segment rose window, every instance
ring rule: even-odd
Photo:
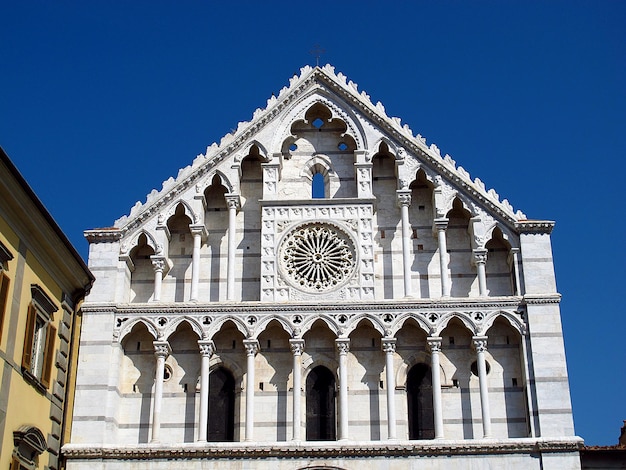
[[[356,266],[354,245],[350,237],[340,229],[330,225],[315,223],[310,223],[298,227],[289,233],[282,245],[280,256],[283,272],[288,281],[297,288],[311,292],[323,292],[339,287],[349,280]]]

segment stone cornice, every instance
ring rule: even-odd
[[[96,242],[114,242],[120,240],[122,237],[123,232],[116,228],[107,228],[103,229],[96,229],[88,230],[84,231],[84,235],[89,243]]]
[[[313,312],[317,313],[356,312],[428,311],[433,310],[481,310],[516,309],[524,303],[522,297],[512,296],[474,299],[454,298],[438,299],[348,302],[296,302],[284,303],[262,302],[224,302],[202,303],[195,302],[167,303],[156,302],[131,304],[99,303],[85,302],[82,306],[83,312],[91,313],[104,312],[114,312],[120,314],[194,314],[227,312],[232,314],[268,313],[280,313]],[[540,297],[529,297],[533,300],[548,299],[554,298],[547,296]]]
[[[531,305],[536,304],[559,304],[561,300],[561,294],[555,293],[550,294],[526,294],[523,298],[523,303]]]
[[[529,220],[521,220],[523,221],[518,221],[515,225],[517,229],[520,233],[531,233],[550,234],[555,226],[555,221]]]
[[[578,452],[583,446],[583,439],[576,437],[558,439],[536,439],[530,438],[499,440],[430,441],[360,442],[327,442],[277,443],[237,443],[181,444],[170,445],[158,444],[141,444],[134,446],[109,446],[66,444],[61,450],[66,459],[99,459],[112,460],[200,458],[226,459],[277,458],[290,459],[309,458],[434,456],[502,454],[523,454],[541,452]]]

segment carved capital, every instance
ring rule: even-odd
[[[158,341],[153,341],[153,344],[155,352],[154,353],[157,358],[161,357],[166,358],[168,357],[171,352],[170,344],[166,341],[160,341],[156,340]]]
[[[487,258],[488,253],[486,249],[474,249],[473,252],[473,260],[474,264],[478,265],[481,264],[486,264]]]
[[[211,340],[198,340],[198,343],[200,351],[201,356],[206,357],[208,356],[210,358],[215,352],[215,345],[213,341]]]
[[[401,207],[406,206],[406,207],[410,206],[411,202],[411,191],[407,189],[402,189],[400,190],[396,190],[397,202],[398,207]]]
[[[487,340],[488,340],[487,336],[474,336],[472,337],[473,345],[474,349],[479,353],[483,353],[487,351]]]
[[[294,356],[295,355],[300,355],[303,353],[305,345],[304,339],[290,339],[289,341],[291,350]]]
[[[340,355],[344,355],[348,353],[350,348],[350,339],[348,338],[339,338],[335,340],[336,347]]]
[[[195,224],[189,226],[190,231],[193,236],[200,236],[203,241],[208,235],[206,228],[203,224]]]
[[[428,337],[427,340],[428,345],[432,353],[438,352],[437,353],[441,351],[442,342],[442,338],[440,337]]]
[[[153,266],[154,271],[157,272],[163,273],[167,265],[166,261],[164,257],[151,257],[151,261]]]
[[[247,339],[242,341],[245,349],[248,356],[253,356],[257,354],[260,348],[258,340],[254,339]]]
[[[224,195],[228,209],[234,209],[239,210],[241,206],[240,200],[240,196],[237,194],[229,193]]]
[[[396,350],[396,338],[383,338],[381,342],[381,345],[383,352],[388,353],[394,353]]]

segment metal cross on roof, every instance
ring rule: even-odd
[[[320,67],[319,66],[319,60],[322,54],[326,52],[324,48],[323,50],[319,44],[315,44],[312,50],[310,50],[310,54],[316,57],[316,66]]]

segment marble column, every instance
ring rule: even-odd
[[[479,295],[483,297],[488,295],[487,288],[486,275],[487,249],[473,249],[473,261],[477,268],[477,274],[479,285]]]
[[[164,272],[166,263],[164,258],[160,257],[152,257],[151,260],[153,266],[154,272],[154,289],[152,301],[156,302],[160,301],[161,297],[162,286],[163,272]]]
[[[193,237],[192,267],[191,287],[190,298],[191,301],[198,301],[198,290],[200,274],[200,254],[203,236],[206,236],[206,228],[202,225],[189,226]]]
[[[198,442],[207,442],[208,418],[209,392],[209,382],[210,360],[215,351],[215,346],[213,341],[209,340],[198,340],[201,356],[201,369],[200,392],[200,414],[198,434]]]
[[[510,262],[513,268],[514,281],[514,290],[515,288],[514,295],[521,295],[521,289],[519,267],[519,256],[520,248],[511,248],[509,256],[510,258]]]
[[[397,439],[396,424],[395,391],[396,382],[395,384],[394,355],[396,348],[396,338],[382,338],[382,348],[385,354],[385,363],[386,381],[387,391],[386,389],[387,407],[388,439]]]
[[[339,433],[338,440],[348,440],[348,387],[347,354],[349,351],[349,346],[350,342],[349,338],[338,338],[335,341],[339,356],[339,427],[338,425]]]
[[[301,420],[302,412],[301,405],[302,387],[301,383],[302,375],[302,353],[304,350],[305,343],[303,339],[289,339],[290,345],[293,356],[293,386],[292,390],[293,394],[293,415],[292,419],[293,429],[293,440],[297,441],[301,440]]]
[[[248,339],[243,341],[247,356],[246,387],[246,412],[245,435],[245,441],[253,441],[254,419],[254,397],[255,375],[255,356],[259,350],[259,342],[255,339]]]
[[[237,211],[240,207],[240,199],[239,195],[233,194],[227,194],[225,197],[229,213],[228,236],[228,243],[227,286],[227,300],[235,300],[235,265],[236,243],[236,217]]]
[[[165,366],[165,361],[171,351],[171,349],[167,341],[157,341],[152,342],[155,350],[156,364],[155,382],[154,393],[153,411],[152,422],[152,433],[151,442],[159,442],[160,434],[161,410],[162,404],[163,386]]]
[[[451,283],[448,271],[448,258],[446,236],[446,232],[448,224],[448,218],[438,218],[434,220],[434,224],[437,231],[440,269],[442,297],[450,297]]]
[[[489,402],[486,364],[485,355],[487,348],[487,336],[473,336],[473,345],[477,354],[477,365],[479,381],[481,408],[483,428],[483,437],[487,438],[491,437],[491,422]]]
[[[412,274],[411,267],[412,262],[411,257],[411,238],[409,218],[409,207],[411,203],[411,190],[397,190],[396,192],[398,205],[401,210],[402,236],[403,269],[404,287],[405,296],[408,297],[412,295],[411,274]]]
[[[428,337],[427,340],[431,353],[432,390],[433,396],[433,405],[435,434],[435,439],[444,439],[443,422],[443,414],[442,399],[441,382],[440,359],[440,354],[442,342],[442,337]]]

